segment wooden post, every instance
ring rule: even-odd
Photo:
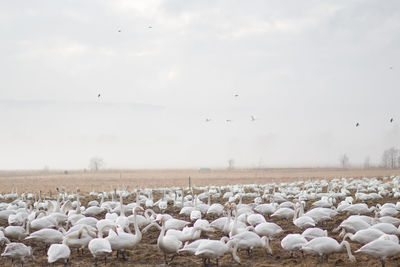
[[[190,175],[188,179],[189,183],[189,190],[191,190],[191,179]]]

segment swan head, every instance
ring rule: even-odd
[[[133,213],[144,212],[144,209],[142,207],[138,206],[137,206],[133,208]]]

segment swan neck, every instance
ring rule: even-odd
[[[349,243],[346,241],[342,241],[340,245],[341,249],[344,245],[346,247],[347,253],[350,260],[353,261],[352,259],[355,257],[352,255]]]

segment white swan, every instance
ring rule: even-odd
[[[21,226],[7,226],[4,230],[4,234],[7,238],[17,240],[19,241],[23,239],[27,236],[29,235],[30,228],[29,225],[30,225],[29,222],[25,221],[26,227],[27,228],[25,228]]]
[[[255,248],[260,247],[265,248],[266,252],[272,255],[272,251],[269,245],[269,239],[265,236],[261,237],[256,234],[256,233],[248,231],[244,231],[232,237],[232,241],[233,240],[238,243],[238,245],[237,243],[239,249],[248,250],[246,251],[250,252]]]
[[[277,210],[277,206],[279,206],[275,203],[270,203],[266,204],[261,204],[255,207],[254,209],[255,211],[264,215],[268,216],[272,214]]]
[[[300,248],[308,242],[302,235],[298,234],[288,234],[282,239],[281,244],[282,248],[287,251],[289,251],[293,256],[293,252],[302,249]]]
[[[125,213],[123,203],[123,198],[121,193],[120,198],[120,216],[117,217],[116,221],[115,221],[117,225],[118,225],[125,231],[129,232],[129,225],[130,223],[128,217],[125,216]],[[142,209],[141,209],[142,211],[144,210]]]
[[[279,219],[292,219],[294,215],[294,210],[290,208],[280,208],[274,212],[274,213],[270,216],[274,218],[275,217]]]
[[[386,257],[390,257],[400,253],[400,245],[391,241],[392,240],[379,239],[377,239],[365,245],[356,251],[354,252],[357,253],[364,253],[372,256],[376,258],[380,258],[381,259],[382,267],[386,266],[385,265],[385,261]]]
[[[247,216],[247,223],[248,223],[253,226],[258,225],[262,223],[265,223],[266,221],[263,215],[259,214],[251,214]]]
[[[298,207],[295,210],[293,218],[293,224],[297,226],[298,228],[302,229],[310,227],[314,227],[316,223],[315,222],[313,218],[309,216],[303,215],[301,211],[302,211],[302,209]]]
[[[110,233],[106,239],[108,240],[111,246],[112,250],[117,251],[117,258],[120,250],[123,252],[123,257],[125,257],[124,252],[124,250],[128,250],[132,249],[140,242],[142,238],[142,234],[136,222],[137,211],[142,211],[144,210],[140,207],[138,206],[134,208],[134,226],[135,234],[127,233],[123,231],[122,227],[117,229],[118,234],[113,233],[110,229]]]
[[[63,241],[64,235],[60,231],[52,229],[42,229],[40,230],[32,233],[24,239],[28,240],[30,239],[32,240],[42,242],[48,245],[56,243],[60,243]]]
[[[265,236],[269,238],[267,239],[271,239],[275,236],[281,233],[283,230],[280,226],[274,223],[269,222],[265,222],[257,225],[254,229],[255,232],[260,236]]]
[[[64,265],[65,267],[69,259],[71,253],[70,249],[67,245],[66,243],[68,238],[65,238],[62,244],[52,244],[49,248],[47,254],[49,263],[53,263],[59,260],[64,260]]]
[[[347,212],[350,214],[359,215],[364,214],[368,214],[377,209],[373,206],[370,208],[368,208],[368,205],[364,203],[358,203],[349,206],[342,211]]]
[[[373,225],[369,228],[376,229],[377,229],[387,234],[394,234],[398,235],[400,234],[400,230],[393,225],[389,223],[378,223]]]
[[[27,246],[22,243],[8,243],[4,251],[1,255],[2,256],[12,258],[10,259],[15,260],[17,259],[21,261],[22,266],[23,266],[25,259],[25,257],[32,257],[33,253],[32,252],[32,248],[29,246]]]
[[[309,228],[305,230],[301,235],[307,239],[313,239],[319,237],[326,237],[328,233],[327,234],[327,230],[323,230],[319,228]]]
[[[105,227],[111,227],[118,235],[115,225],[104,225],[99,229],[98,233],[98,237],[91,240],[88,245],[89,250],[93,256],[95,260],[95,265],[97,265],[97,259],[100,257],[104,257],[106,263],[106,261],[107,255],[111,253],[112,251],[111,246],[108,240],[104,238],[103,237],[103,231]]]
[[[214,240],[204,239],[199,239],[190,243],[186,242],[183,248],[180,249],[179,252],[187,252],[192,255],[194,255],[197,249],[202,242],[207,242],[212,241]],[[230,240],[228,237],[224,236],[218,241],[225,243],[226,243]]]
[[[357,242],[363,245],[364,245],[377,239],[381,236],[385,234],[385,233],[380,230],[372,228],[367,228],[369,229],[365,229],[357,231],[355,234],[350,233],[346,233],[343,239],[344,240],[348,237],[353,241]]]
[[[96,233],[88,228],[90,226],[82,225],[79,230],[72,231],[65,234],[63,242],[67,242],[65,243],[68,247],[82,249],[82,253],[83,253],[83,249],[87,247],[89,242],[94,238],[96,238]]]
[[[171,235],[165,236],[165,228],[166,230],[164,218],[161,218],[162,228],[161,226],[161,231],[157,240],[157,244],[161,251],[163,252],[164,256],[165,263],[168,264],[167,258],[167,254],[171,254],[174,253],[170,261],[172,261],[175,256],[178,252],[178,251],[182,246],[182,242],[178,240],[175,236]]]
[[[218,259],[228,252],[231,252],[234,259],[237,263],[241,264],[241,260],[240,259],[237,255],[237,250],[239,243],[236,242],[232,240],[225,244],[225,243],[218,240],[210,240],[206,242],[201,242],[196,250],[195,255],[203,258],[203,262],[205,263],[207,259],[212,259],[210,258],[216,259],[217,263],[217,267],[218,265]]]
[[[335,239],[328,237],[318,237],[314,239],[313,239],[307,243],[302,246],[302,250],[308,253],[315,254],[319,255],[322,258],[323,255],[329,256],[329,254],[336,253],[342,251],[343,247],[345,247],[347,251],[349,259],[353,262],[355,261],[355,257],[351,254],[350,246],[348,242],[347,241],[343,241],[339,244]]]
[[[192,222],[198,220],[196,219],[201,219],[202,217],[201,211],[198,208],[198,199],[196,195],[195,194],[194,201],[194,208],[191,212],[190,215],[190,219]]]
[[[207,215],[214,215],[218,216],[222,215],[224,210],[224,206],[218,203],[215,203],[213,204],[209,207],[207,211]]]

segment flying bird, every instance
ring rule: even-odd
[[[360,125],[357,121],[356,126],[356,127],[360,127],[358,126]]]
[[[233,121],[231,119],[227,119],[226,122],[229,123]]]
[[[390,120],[390,123],[392,123],[394,119],[392,117]]]
[[[148,26],[149,29],[153,28],[151,27],[153,26]]]
[[[121,30],[118,30],[118,32],[121,32]]]
[[[252,120],[250,121],[255,121],[256,119],[252,114],[250,119]]]
[[[206,122],[210,122],[212,120],[210,118],[206,118],[205,120]]]
[[[240,95],[236,94],[233,96],[237,97]]]
[[[101,94],[99,93],[97,97],[100,98]]]

